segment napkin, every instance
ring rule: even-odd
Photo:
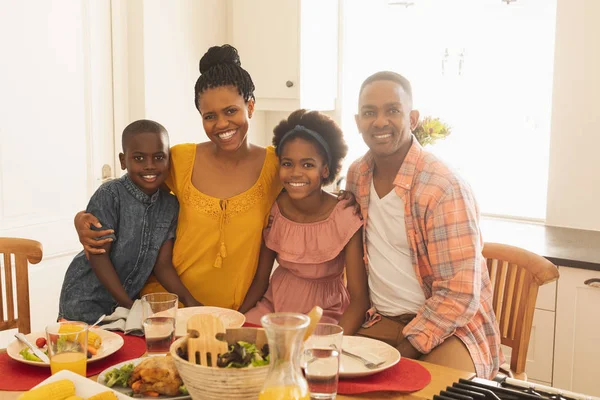
[[[141,300],[137,299],[134,303],[130,310],[123,307],[117,307],[113,313],[105,318],[100,328],[113,331],[120,331],[130,335],[142,336],[144,335],[142,321],[142,307]]]

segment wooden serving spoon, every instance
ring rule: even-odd
[[[216,368],[218,356],[227,352],[228,348],[228,343],[217,339],[217,335],[223,337],[226,331],[222,322],[219,318],[209,314],[198,314],[190,317],[187,323],[187,329],[189,336],[187,341],[188,361],[195,364]]]

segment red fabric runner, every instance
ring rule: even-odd
[[[0,390],[11,391],[25,391],[30,389],[51,376],[50,368],[32,366],[13,360],[6,352],[0,355]],[[142,356],[146,351],[145,341],[143,337],[124,335],[118,332],[115,332],[124,338],[124,345],[115,353],[101,360],[87,364],[87,376],[94,376],[113,365]]]

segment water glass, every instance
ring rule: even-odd
[[[343,329],[339,326],[334,324],[318,323],[313,333],[304,344],[304,361],[305,375],[308,382],[311,399],[320,400],[328,400],[336,398],[339,374],[340,356],[342,350],[343,334]]]
[[[145,295],[141,298],[142,306],[142,319],[147,351],[148,355],[155,355],[168,353],[171,345],[175,337],[176,315],[178,306],[178,296],[170,293],[154,293]]]
[[[46,330],[48,354],[50,361],[51,373],[54,374],[62,370],[68,370],[85,377],[86,376],[88,332],[88,324],[81,322],[62,322],[47,326]]]

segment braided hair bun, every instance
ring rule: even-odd
[[[247,103],[250,99],[255,100],[254,92],[255,88],[254,84],[248,72],[242,68],[240,58],[237,49],[230,45],[226,44],[221,46],[216,46],[210,47],[200,60],[199,67],[201,74],[195,85],[195,107],[199,108],[199,97],[205,90],[225,86],[234,86]]]
[[[216,46],[210,47],[200,60],[199,67],[200,73],[203,74],[213,67],[220,64],[232,64],[241,67],[241,61],[237,49],[230,45],[226,44],[222,46]]]

